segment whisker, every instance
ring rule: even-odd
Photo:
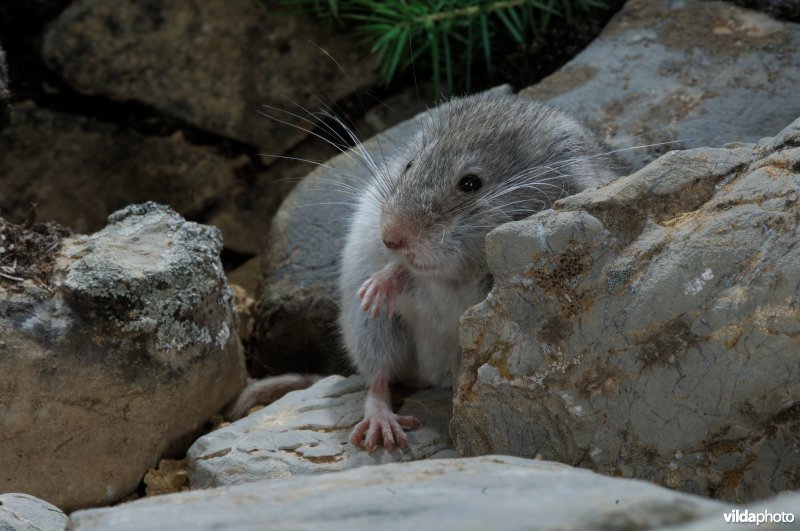
[[[357,161],[349,154],[349,150],[346,150],[341,146],[335,143],[316,132],[281,119],[259,110],[258,113],[270,119],[298,130],[302,131],[315,137],[330,145],[338,151],[342,153],[355,163]],[[263,107],[279,112],[283,112],[313,125],[313,122],[301,116],[286,110],[270,106],[264,104]],[[366,168],[369,172],[369,167],[365,165]]]

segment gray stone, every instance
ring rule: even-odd
[[[522,91],[523,95],[548,101],[575,115],[599,134],[614,148],[623,149],[638,145],[677,141],[668,145],[620,152],[637,170],[667,150],[704,146],[718,147],[731,141],[753,142],[778,130],[800,113],[800,25],[773,19],[765,14],[747,10],[722,2],[694,0],[630,0],[596,40],[564,67],[538,84]]]
[[[178,134],[168,138],[142,136],[111,125],[40,108],[29,102],[14,105],[10,125],[0,133],[0,211],[5,218],[19,222],[24,220],[32,202],[37,204],[39,219],[56,221],[83,233],[93,232],[102,228],[108,215],[132,202],[155,201],[168,204],[183,215],[195,218],[236,183],[236,171],[244,161],[228,160],[203,149],[189,144]]]
[[[231,271],[226,275],[230,284],[239,286],[245,290],[251,298],[258,291],[260,270],[260,257],[254,257],[235,269]]]
[[[20,493],[0,494],[0,530],[9,531],[59,531],[65,528],[68,519],[66,514],[56,507],[44,501],[29,495]]]
[[[622,529],[653,529],[719,514],[730,508],[721,503],[670,491],[644,482],[612,478],[555,463],[497,456],[469,459],[448,459],[382,465],[312,477],[296,477],[146,499],[112,508],[80,511],[71,515],[69,530],[113,529],[118,530],[235,529],[239,530],[360,529],[400,530],[416,529],[503,530]]]
[[[50,283],[0,281],[0,490],[29,492],[66,510],[114,502],[137,488],[144,473],[166,454],[184,451],[210,417],[241,391],[245,377],[233,301],[220,264],[221,237],[218,230],[186,221],[167,207],[149,203],[130,206],[109,216],[109,226],[92,235],[65,238],[55,258]]]
[[[487,300],[463,315],[460,338],[464,356],[455,394],[451,433],[461,455],[500,453],[541,457],[581,466],[612,475],[647,479],[681,490],[736,501],[757,499],[800,486],[800,385],[798,359],[800,348],[800,148],[800,119],[776,136],[751,146],[671,152],[631,176],[557,202],[552,210],[496,229],[487,237],[487,255],[496,283]]]
[[[316,112],[322,105],[318,97],[332,105],[359,89],[378,81],[369,60],[344,36],[326,31],[307,16],[286,16],[277,14],[274,7],[262,8],[251,0],[211,0],[202,2],[202,8],[187,2],[144,2],[133,0],[78,0],[70,5],[50,26],[44,36],[43,55],[50,66],[80,92],[145,103],[198,127],[263,148],[270,153],[281,153],[307,136],[308,122],[285,112],[269,110],[265,105],[305,116],[305,108]],[[289,126],[263,116],[261,111],[287,122]],[[325,87],[325,94],[315,94],[313,87]]]
[[[360,377],[329,376],[308,389],[290,393],[283,398],[235,423],[212,432],[198,439],[187,453],[190,483],[193,489],[245,483],[268,478],[279,478],[291,475],[308,475],[349,469],[361,466],[431,458],[454,457],[454,453],[447,429],[450,418],[452,399],[450,391],[428,389],[417,392],[407,398],[400,410],[402,414],[415,416],[423,422],[423,427],[408,433],[408,448],[388,453],[382,447],[370,454],[349,443],[349,433],[363,415],[366,386]]]

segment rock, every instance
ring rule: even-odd
[[[236,184],[237,161],[228,160],[188,143],[178,134],[168,138],[143,136],[106,124],[71,115],[52,112],[27,102],[14,106],[10,126],[0,132],[0,211],[7,219],[23,221],[32,201],[37,204],[40,219],[57,221],[84,233],[102,229],[108,214],[132,202],[151,200],[167,203],[186,216],[197,217],[226,190]]]
[[[7,125],[8,120],[10,97],[10,92],[8,88],[9,81],[5,61],[5,54],[1,45],[0,48],[0,130]]]
[[[677,140],[669,145],[619,152],[637,169],[669,150],[688,147],[709,146],[717,147],[730,142],[754,142],[777,131],[800,112],[797,88],[800,83],[800,25],[776,20],[766,15],[721,2],[692,0],[673,2],[658,0],[630,0],[595,41],[560,70],[536,85],[522,91],[522,95],[548,101],[575,115],[599,134],[615,149]]]
[[[176,460],[168,459],[164,459],[159,462],[158,468],[148,470],[144,477],[143,482],[145,483],[147,496],[161,495],[170,493],[187,491],[189,488],[189,482],[186,467],[186,459]]]
[[[294,477],[146,499],[112,508],[80,511],[71,515],[69,530],[115,529],[121,531],[129,529],[309,529],[323,527],[330,530],[375,529],[551,530],[562,529],[653,529],[721,514],[730,508],[721,503],[671,491],[640,481],[611,478],[556,463],[497,456],[469,459],[449,459],[390,464],[309,477]]]
[[[255,297],[259,290],[259,277],[261,268],[259,257],[254,257],[241,265],[226,275],[229,283],[240,286],[250,297]]]
[[[800,119],[779,134],[756,145],[669,153],[631,176],[557,202],[552,210],[498,228],[487,237],[487,257],[496,282],[487,300],[463,315],[460,339],[464,355],[455,393],[451,433],[461,455],[500,453],[557,460],[617,476],[643,478],[689,492],[738,501],[764,498],[782,490],[800,488],[800,381],[796,378],[800,348],[800,201],[798,193],[800,155]]]
[[[255,300],[248,291],[238,285],[231,283],[230,285],[232,293],[234,297],[237,319],[239,323],[238,334],[243,343],[247,342],[251,336],[254,325],[254,315],[256,304]]]
[[[0,278],[0,339],[0,491],[22,491],[34,494],[66,510],[114,502],[136,488],[145,472],[166,454],[183,452],[212,414],[220,410],[243,388],[245,375],[232,298],[219,261],[221,242],[218,230],[186,221],[167,207],[149,203],[130,206],[109,216],[109,226],[92,235],[66,238],[57,253],[49,286]]]
[[[168,137],[145,136],[117,126],[39,107],[28,101],[14,105],[10,124],[0,135],[0,212],[10,220],[23,221],[32,201],[38,204],[39,219],[55,220],[83,233],[99,230],[110,213],[132,202],[154,201],[167,204],[186,217],[217,226],[222,231],[225,247],[243,254],[258,254],[263,250],[271,217],[295,183],[286,177],[292,174],[284,165],[254,168],[247,157],[226,157],[207,147],[190,144],[179,131]],[[307,170],[293,169],[298,174]]]
[[[60,531],[66,527],[68,516],[56,507],[42,500],[26,494],[18,493],[0,494],[0,529],[11,531]]]
[[[382,447],[370,454],[349,443],[349,434],[355,424],[362,419],[367,388],[360,377],[330,376],[318,382],[308,389],[294,392],[237,422],[212,432],[198,439],[187,453],[190,484],[193,489],[245,483],[268,478],[280,478],[292,475],[309,475],[355,468],[360,466],[432,458],[453,457],[452,443],[447,432],[451,409],[451,395],[449,391],[429,389],[417,392],[408,397],[400,410],[402,414],[417,416],[423,423],[422,427],[408,433],[408,448],[387,453]]]
[[[281,153],[307,136],[304,119],[264,107],[269,106],[302,115],[321,108],[320,98],[331,105],[378,81],[369,60],[341,35],[327,32],[309,17],[278,15],[273,7],[263,8],[250,0],[212,0],[203,2],[202,8],[182,2],[141,2],[133,0],[78,0],[68,7],[45,33],[42,50],[47,64],[83,93],[142,102],[198,127],[263,148],[270,153]],[[288,122],[288,126],[263,116],[261,111]],[[315,93],[318,87],[325,87],[325,93]],[[315,43],[307,41],[313,34]]]

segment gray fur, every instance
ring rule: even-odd
[[[428,112],[420,130],[398,157],[379,165],[370,160],[374,175],[357,204],[343,253],[340,281],[340,326],[347,351],[360,373],[369,380],[381,371],[393,378],[413,385],[452,386],[452,367],[459,357],[458,320],[463,311],[484,299],[490,287],[484,249],[485,235],[500,224],[525,217],[550,206],[554,200],[617,177],[619,165],[583,126],[556,109],[523,98],[492,92],[450,101]],[[409,261],[384,247],[380,228],[389,226],[414,236],[415,261],[431,269],[423,272],[409,266],[410,278],[396,302],[396,312],[390,320],[385,313],[374,319],[361,310],[357,290],[367,278],[390,262]],[[476,192],[461,192],[457,183],[466,174],[479,175],[484,185]]]

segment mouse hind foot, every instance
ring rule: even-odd
[[[387,452],[393,451],[395,446],[402,449],[407,447],[406,429],[411,430],[420,426],[421,422],[413,416],[404,416],[395,414],[387,408],[385,411],[367,416],[355,426],[351,434],[351,442],[357,446],[361,446],[368,452],[373,452],[381,441]]]
[[[419,420],[411,416],[396,415],[391,408],[391,397],[388,384],[389,378],[384,374],[380,374],[373,379],[366,397],[364,419],[355,426],[350,437],[353,444],[370,452],[374,451],[381,441],[386,450],[390,452],[396,447],[405,448],[407,444],[405,429],[415,429],[422,424]]]

